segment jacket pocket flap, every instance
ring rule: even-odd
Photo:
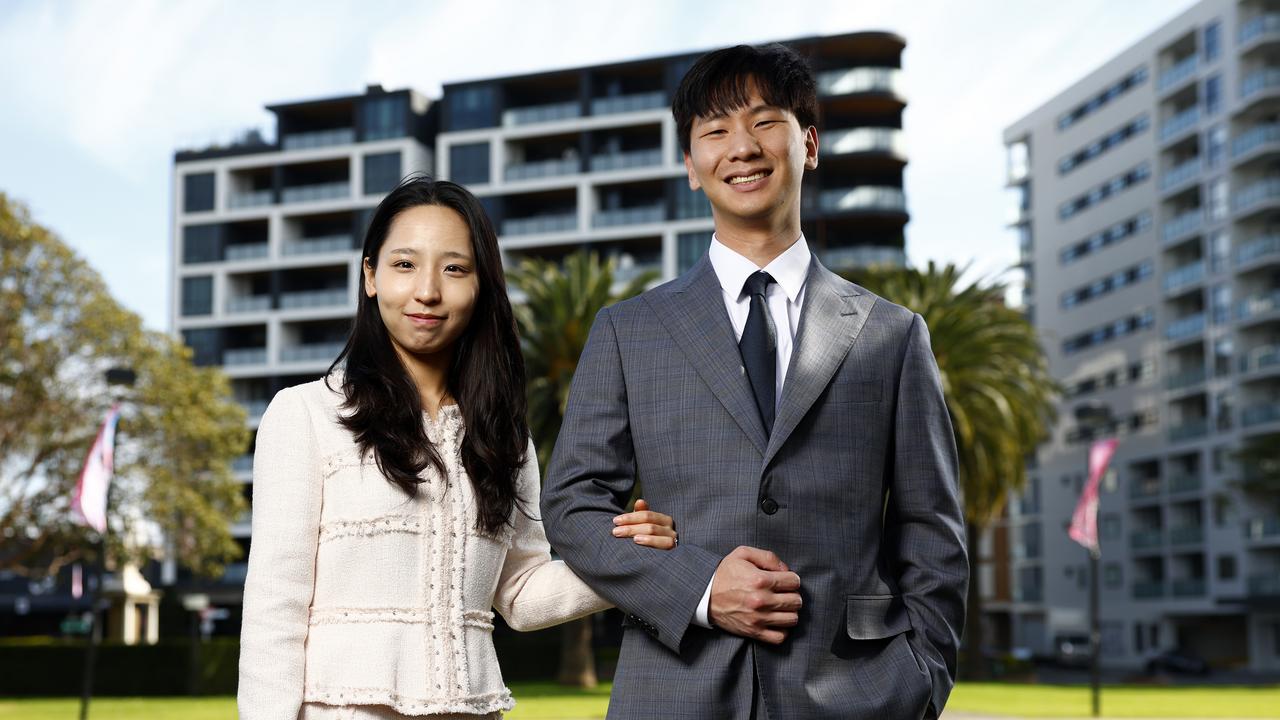
[[[860,640],[882,639],[902,633],[910,629],[910,623],[905,605],[898,595],[881,595],[877,596],[846,596],[846,612],[847,634],[851,639]]]

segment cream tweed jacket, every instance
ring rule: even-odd
[[[610,607],[559,561],[552,561],[542,524],[516,509],[511,526],[496,538],[477,533],[473,489],[460,458],[463,423],[457,406],[443,407],[436,422],[424,413],[428,436],[437,446],[448,470],[445,477],[428,468],[416,498],[411,498],[381,475],[371,455],[361,456],[350,433],[339,424],[340,378],[331,377],[332,391],[322,380],[280,391],[265,412],[258,433],[254,466],[252,538],[244,596],[238,699],[241,719],[295,720],[303,702],[336,705],[387,705],[406,715],[479,714],[510,710],[514,704],[501,676],[491,636],[494,607],[514,630],[538,630]],[[517,482],[522,508],[537,517],[541,482],[532,443]],[[613,540],[602,527],[602,542]]]

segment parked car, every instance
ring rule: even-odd
[[[1161,653],[1151,658],[1146,663],[1145,668],[1147,675],[1168,674],[1205,675],[1209,673],[1208,663],[1197,657],[1180,649],[1175,648]]]
[[[1084,633],[1076,634],[1063,634],[1055,637],[1054,646],[1054,660],[1058,665],[1066,667],[1085,667],[1090,664],[1092,656],[1092,645],[1088,634]]]

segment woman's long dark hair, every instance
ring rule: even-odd
[[[516,503],[516,478],[526,454],[529,433],[526,416],[525,371],[514,317],[508,298],[496,234],[478,199],[461,185],[412,174],[387,195],[374,211],[363,244],[362,257],[376,268],[378,255],[395,218],[403,211],[420,206],[442,206],[456,211],[469,226],[480,290],[468,325],[455,344],[447,380],[447,391],[458,403],[466,427],[460,456],[473,485],[478,508],[477,530],[493,535],[509,522]],[[443,477],[446,471],[438,450],[426,435],[419,391],[393,348],[392,340],[380,314],[377,299],[359,291],[356,315],[346,345],[329,370],[330,374],[345,362],[343,409],[351,411],[340,420],[353,434],[362,453],[372,450],[381,473],[412,496],[416,494],[423,470],[433,466]]]

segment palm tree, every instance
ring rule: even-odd
[[[514,306],[526,364],[529,423],[543,477],[562,424],[572,378],[596,314],[605,306],[637,294],[659,276],[652,271],[638,275],[615,290],[615,263],[612,258],[602,262],[597,254],[580,251],[568,256],[561,265],[544,260],[526,259],[507,273],[511,286],[525,297]],[[563,684],[590,688],[596,685],[590,617],[562,625],[562,644],[558,681]]]
[[[881,296],[920,313],[927,324],[955,434],[970,566],[976,574],[978,541],[983,531],[1002,514],[1006,500],[1023,489],[1026,483],[1026,460],[1046,437],[1055,418],[1054,400],[1061,389],[1048,373],[1047,362],[1032,324],[1003,301],[1006,287],[1003,283],[959,285],[964,269],[949,264],[939,269],[931,260],[926,269],[874,269],[849,273],[850,279]],[[979,661],[983,640],[981,596],[975,574],[969,585],[965,633],[970,659],[965,674],[983,675],[986,667]]]

